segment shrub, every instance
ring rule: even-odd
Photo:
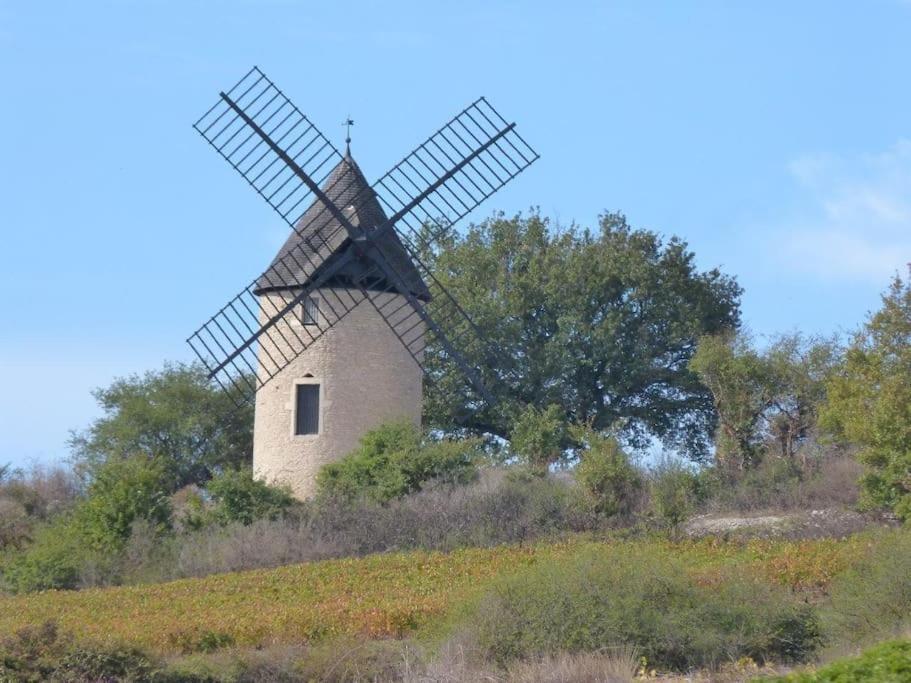
[[[19,681],[27,682],[49,680],[58,662],[66,653],[72,645],[72,638],[60,632],[55,622],[49,621],[37,626],[24,628],[0,640],[0,680]]]
[[[649,476],[649,511],[658,522],[674,531],[694,512],[703,495],[700,478],[693,471],[678,460],[663,459],[653,468]]]
[[[607,517],[619,515],[628,515],[632,512],[642,488],[642,479],[640,473],[632,464],[615,439],[586,429],[578,431],[577,436],[584,444],[575,473],[576,479],[586,493],[591,507],[597,514]]]
[[[176,546],[179,542],[179,536],[175,535],[162,536],[154,527],[144,520],[139,520],[133,525],[130,537],[124,547],[122,552],[118,554],[114,568],[116,571],[103,578],[119,583],[147,583],[154,582],[166,574],[168,568],[173,564]]]
[[[337,683],[372,683],[376,681],[427,681],[423,678],[414,679],[407,676],[422,669],[422,653],[412,642],[392,640],[353,640],[342,638],[319,644],[274,646],[254,649],[236,648],[209,653],[184,656],[171,660],[165,669],[157,674],[154,680],[158,683],[276,683],[306,682]]]
[[[702,478],[704,485],[712,489],[715,506],[722,509],[746,512],[767,509],[793,507],[801,479],[802,473],[793,461],[769,456],[753,468],[742,472],[733,472],[725,468],[713,468],[704,472]]]
[[[624,643],[637,648],[654,665],[680,670],[714,665],[741,657],[750,657],[757,661],[776,660],[802,661],[820,644],[816,617],[808,606],[799,604],[783,590],[747,577],[729,576],[705,586],[691,578],[683,562],[664,552],[649,552],[623,545],[583,553],[566,563],[549,561],[499,581],[466,618],[467,627],[487,656],[502,664],[516,659],[562,652],[597,651],[604,647]]]
[[[53,522],[38,529],[30,546],[26,549],[13,557],[4,570],[3,575],[4,581],[11,590],[22,592],[50,589],[67,589],[77,587],[80,583],[82,569],[89,552],[74,529],[71,519],[67,517],[59,517]]]
[[[573,489],[570,482],[552,475],[540,476],[537,472],[519,469],[508,469],[503,474],[502,481],[486,489],[476,489],[472,500],[466,500],[464,510],[474,521],[478,531],[484,532],[464,536],[463,545],[492,545],[501,543],[518,542],[590,528],[591,519],[578,517],[573,497]]]
[[[234,645],[235,639],[231,634],[205,629],[188,629],[173,632],[169,634],[168,639],[169,645],[173,648],[184,654],[213,652]]]
[[[413,424],[406,422],[393,422],[381,426],[369,432],[361,438],[359,447],[339,461],[325,466],[317,474],[318,493],[324,498],[340,498],[348,500],[364,497],[380,502],[385,502],[418,490],[429,481],[443,481],[453,483],[466,483],[477,475],[476,462],[479,456],[479,442],[472,440],[462,441],[422,439],[421,433]]]
[[[604,652],[594,653],[559,654],[529,661],[517,662],[508,670],[508,683],[553,683],[557,681],[569,683],[575,682],[582,683],[590,682],[605,683],[630,683],[637,679],[636,675],[640,665],[633,648],[622,647],[606,648]],[[499,680],[495,673],[491,672],[485,675],[474,677],[464,677],[464,681],[481,680]]]
[[[291,564],[307,561],[410,549],[442,550],[525,542],[574,530],[587,530],[600,521],[578,511],[571,484],[556,476],[542,476],[513,468],[484,470],[477,481],[465,486],[440,484],[383,504],[369,500],[321,499],[299,505],[290,516],[273,521],[260,519],[247,526],[235,522],[222,527],[207,527],[184,534],[150,548],[148,536],[137,527],[127,547],[127,555],[135,558],[129,577],[145,581],[152,581]]]
[[[99,469],[86,497],[68,514],[57,516],[34,531],[32,542],[9,560],[3,572],[5,583],[14,590],[21,592],[49,589],[68,589],[88,584],[107,583],[117,574],[120,555],[137,522],[143,522],[159,537],[170,525],[170,504],[162,489],[162,468],[156,462],[137,457],[124,460],[112,460]]]
[[[212,504],[211,497],[206,495],[203,489],[193,484],[180,489],[170,496],[174,529],[178,533],[186,531],[198,530],[211,523],[211,510]]]
[[[211,495],[214,502],[212,513],[215,520],[222,524],[237,522],[247,525],[258,519],[279,519],[294,503],[294,499],[289,489],[285,487],[270,486],[266,482],[253,478],[252,471],[247,469],[239,470],[228,469],[213,478],[206,487],[206,491]]]
[[[863,561],[835,580],[831,590],[830,609],[827,614],[827,624],[833,638],[855,643],[888,636],[903,628],[911,627],[911,531],[905,529],[885,533]]]
[[[294,667],[299,681],[319,681],[325,683],[369,683],[375,681],[402,681],[403,662],[415,649],[411,643],[395,640],[338,640],[311,648],[296,663]]]
[[[855,681],[898,682],[911,680],[911,640],[894,640],[879,644],[865,651],[859,656],[842,659],[832,663],[816,671],[799,672],[776,678],[761,680],[773,683],[850,683]]]
[[[296,665],[305,651],[304,646],[276,646],[249,650],[234,649],[220,650],[210,653],[198,653],[170,660],[162,671],[158,672],[154,680],[158,683],[285,683],[305,680],[296,673]]]
[[[142,456],[136,456],[128,459],[112,459],[99,468],[89,489],[87,498],[77,509],[74,519],[84,540],[97,550],[109,552],[120,550],[130,535],[133,524],[138,520],[146,520],[160,532],[166,531],[171,526],[171,506],[165,491],[166,470],[160,461]]]
[[[144,681],[151,680],[156,667],[146,654],[133,647],[100,646],[89,643],[77,643],[70,634],[62,633],[54,622],[49,621],[40,626],[24,628],[0,641],[0,681],[32,682],[47,681],[62,683],[78,681]]]
[[[826,453],[810,462],[809,471],[805,470],[797,492],[799,504],[805,507],[821,508],[826,507],[856,507],[859,499],[859,484],[863,471],[862,465],[849,453]]]
[[[770,456],[753,469],[738,473],[724,468],[714,467],[704,469],[697,474],[697,496],[701,504],[715,511],[752,512],[762,510],[799,510],[854,506],[857,502],[859,487],[858,480],[862,471],[861,466],[851,456],[837,452],[827,451],[811,459],[803,466],[794,461]]]
[[[143,651],[132,647],[82,645],[74,647],[62,658],[52,674],[51,680],[62,683],[75,681],[98,682],[116,681],[125,683],[157,680],[155,676],[158,670],[157,664],[150,659]]]
[[[404,683],[473,683],[479,681],[498,681],[504,683],[535,683],[572,682],[627,683],[633,680],[639,665],[635,651],[630,648],[612,648],[607,652],[592,654],[566,654],[525,662],[518,662],[507,671],[498,670],[477,658],[475,651],[467,651],[462,643],[446,643],[433,658],[420,645],[408,640],[356,641],[341,639],[316,645],[275,646],[255,649],[239,649],[179,657],[170,661],[165,669],[156,673],[155,683],[289,683],[293,681],[331,683],[375,683],[379,681],[400,681]]]
[[[167,662],[163,670],[159,671],[155,678],[155,683],[237,683],[248,680],[242,677],[246,670],[243,662],[232,656],[221,652],[213,654],[197,654],[175,658]],[[286,678],[264,678],[265,682],[275,680],[285,682]]]
[[[32,526],[28,517],[25,507],[13,500],[0,498],[0,552],[10,548],[18,549],[30,538]]]

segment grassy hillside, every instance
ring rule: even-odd
[[[546,558],[560,558],[592,548],[605,548],[607,542],[576,540],[558,543],[462,550],[447,554],[414,552],[329,561],[177,581],[163,584],[65,592],[54,591],[0,598],[0,634],[53,619],[77,636],[128,643],[161,653],[198,650],[221,644],[260,645],[313,641],[343,635],[358,635],[372,638],[407,635],[439,618],[494,577]],[[811,595],[823,591],[833,577],[862,555],[867,540],[862,536],[850,539],[794,542],[758,541],[742,544],[712,540],[682,542],[672,546],[701,581],[711,582],[720,569],[732,564]],[[672,545],[666,541],[643,540],[609,542],[666,550]]]

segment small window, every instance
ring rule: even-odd
[[[315,297],[307,297],[302,304],[301,315],[302,324],[307,325],[319,325],[319,300]]]
[[[319,404],[320,384],[298,384],[296,389],[295,430],[295,435],[313,435],[319,433]]]

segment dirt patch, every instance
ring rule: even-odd
[[[847,536],[873,526],[891,526],[895,522],[881,515],[864,514],[855,511],[835,508],[826,509],[749,515],[713,514],[699,515],[689,520],[684,526],[684,532],[688,537],[724,536],[805,539]]]

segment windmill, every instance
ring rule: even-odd
[[[469,316],[426,264],[426,256],[454,224],[535,161],[539,156],[484,98],[476,100],[431,135],[374,184],[369,186],[347,147],[343,156],[294,104],[255,66],[202,116],[193,126],[289,225],[293,233],[265,272],[244,288],[189,337],[188,343],[213,378],[240,404],[255,401],[254,467],[262,477],[289,480],[299,495],[307,496],[316,466],[336,456],[399,403],[400,413],[420,416],[421,377],[428,369],[426,349],[433,343],[440,356],[460,370],[478,403],[493,401],[479,368],[472,366],[469,357],[495,357]],[[329,429],[329,416],[335,420],[335,437],[319,442]],[[334,413],[323,414],[331,402]]]

